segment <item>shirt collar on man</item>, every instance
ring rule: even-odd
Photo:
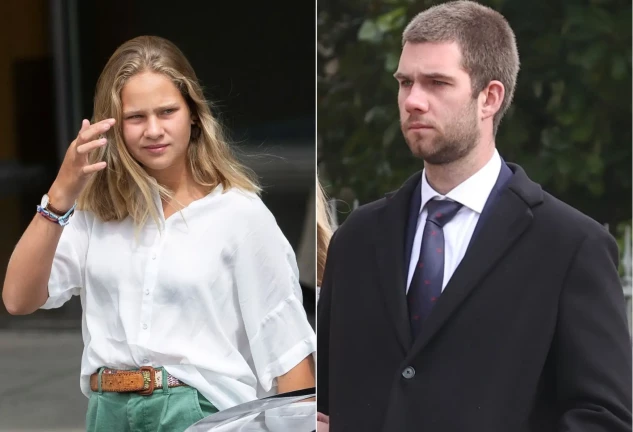
[[[434,198],[443,199],[450,199],[459,203],[477,213],[481,213],[488,198],[497,180],[501,167],[501,159],[497,150],[495,149],[491,159],[477,172],[456,187],[444,196],[440,194],[431,187],[426,178],[424,169],[422,173],[421,200],[420,215],[427,202]]]

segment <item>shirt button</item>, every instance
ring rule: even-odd
[[[405,379],[411,379],[415,376],[415,372],[416,373],[414,368],[409,366],[410,367],[407,367],[403,370],[402,375]]]
[[[145,364],[149,363],[149,360],[146,358],[141,361]]]
[[[152,256],[152,260],[155,260],[156,259],[156,255],[155,252]]]
[[[143,292],[147,295],[149,295],[150,291],[151,290],[147,289]]]
[[[147,324],[143,324],[142,327],[142,328],[146,330],[148,327],[148,325]]]

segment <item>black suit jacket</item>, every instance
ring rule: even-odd
[[[541,190],[518,165],[508,164],[514,174],[499,194],[487,217],[481,221],[465,255],[436,304],[416,340],[412,340],[408,320],[405,289],[407,221],[411,197],[422,173],[415,174],[396,193],[357,209],[336,232],[331,241],[318,310],[317,333],[319,351],[318,372],[318,410],[330,415],[330,432],[376,431],[393,432],[419,431],[428,432],[617,432],[631,431],[631,341],[627,325],[622,287],[617,272],[618,251],[614,240],[601,225]]]

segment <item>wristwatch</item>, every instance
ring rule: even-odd
[[[77,204],[77,200],[69,210],[65,212],[57,209],[50,204],[50,199],[48,194],[44,194],[41,201],[40,205],[37,206],[37,212],[45,218],[50,221],[58,224],[64,226],[68,224],[70,218],[74,213]]]
[[[65,211],[59,210],[51,205],[50,202],[50,198],[48,194],[44,194],[41,201],[40,205],[42,209],[46,210],[50,213],[52,213],[58,216],[62,216],[67,212]]]

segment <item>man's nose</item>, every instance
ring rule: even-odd
[[[418,86],[413,84],[404,102],[404,107],[406,111],[410,113],[419,112],[427,112],[429,108],[429,103],[428,96],[425,91]]]

